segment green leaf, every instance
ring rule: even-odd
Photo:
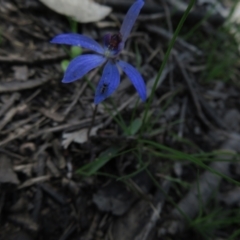
[[[136,118],[131,124],[128,129],[128,132],[130,136],[132,136],[136,134],[138,132],[142,125],[142,119],[140,118]]]
[[[106,151],[102,152],[96,160],[85,165],[79,169],[78,169],[76,173],[86,176],[90,176],[94,174],[108,162],[117,155],[120,150],[120,148],[110,147],[112,148],[107,149]]]
[[[162,73],[166,65],[170,55],[172,49],[185,21],[186,20],[188,15],[190,12],[196,1],[197,0],[191,0],[180,21],[176,29],[170,42],[162,63],[157,74],[154,84],[152,88],[150,96],[145,107],[143,118],[143,122],[145,123],[148,111],[149,111],[151,104],[154,98],[156,89]],[[145,129],[143,127],[142,130],[141,135]]]

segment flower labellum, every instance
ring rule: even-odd
[[[119,66],[129,78],[136,89],[141,99],[144,101],[146,100],[146,87],[143,79],[140,73],[131,65],[124,61],[118,59],[119,54],[122,50],[136,20],[144,4],[144,0],[136,0],[130,8],[127,13],[120,29],[120,32],[112,35],[108,34],[104,36],[103,47],[94,40],[86,36],[78,34],[62,34],[58,35],[51,40],[51,43],[64,44],[79,46],[93,51],[95,53],[89,54],[81,55],[73,59],[70,63],[64,75],[62,82],[65,83],[69,83],[77,80],[81,78],[90,71],[95,68],[104,64],[103,73],[96,89],[94,103],[97,104],[101,102],[111,95],[116,90],[120,83],[120,75],[118,69]]]

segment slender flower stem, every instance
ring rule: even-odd
[[[150,106],[153,100],[154,94],[159,80],[163,70],[165,66],[170,55],[170,53],[173,47],[181,29],[189,13],[195,2],[195,0],[191,0],[191,1],[186,10],[178,25],[176,30],[174,33],[173,37],[170,42],[162,64],[159,70],[156,78],[152,89],[151,94],[145,108],[143,119],[143,126],[144,126]],[[143,129],[141,133],[142,135],[143,131]]]
[[[97,111],[98,105],[95,105],[93,113],[92,120],[87,133],[87,138],[89,142],[90,137],[90,133],[92,128],[94,124]]]

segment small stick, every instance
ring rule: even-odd
[[[97,111],[98,105],[95,105],[94,112],[93,113],[92,120],[87,133],[87,139],[89,140],[91,130],[94,124],[95,119]]]
[[[187,106],[188,99],[186,96],[183,100],[182,109],[181,108],[180,118],[180,122],[178,134],[178,137],[182,138],[183,137],[184,125],[185,118]]]
[[[211,122],[207,119],[203,113],[201,105],[200,105],[198,97],[196,92],[194,88],[191,80],[187,72],[183,66],[182,62],[181,62],[176,54],[175,53],[175,58],[181,72],[185,81],[186,81],[188,89],[189,89],[191,96],[193,100],[193,102],[197,110],[198,115],[200,119],[201,119],[203,123],[211,129],[215,130],[216,129],[215,126],[213,126]]]

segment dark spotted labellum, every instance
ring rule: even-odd
[[[115,34],[111,36],[108,47],[109,50],[116,50],[114,51],[118,50],[119,46],[120,42],[121,44],[122,38],[122,37],[120,33],[116,34]]]

